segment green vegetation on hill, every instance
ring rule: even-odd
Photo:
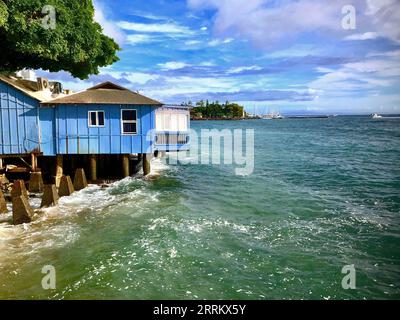
[[[191,114],[192,118],[196,119],[206,118],[219,119],[226,119],[224,118],[232,119],[243,118],[244,114],[244,107],[239,105],[235,103],[231,103],[227,101],[225,104],[220,104],[218,101],[214,102],[205,101],[201,100],[201,101],[197,102],[195,106],[193,106],[191,102],[184,104],[188,106],[194,107],[191,109]]]

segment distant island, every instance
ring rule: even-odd
[[[247,113],[245,112],[244,107],[236,103],[231,103],[228,101],[222,104],[217,101],[212,102],[201,100],[194,105],[190,102],[181,104],[191,108],[191,120],[238,120],[243,119],[248,117]]]

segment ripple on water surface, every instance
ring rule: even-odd
[[[255,129],[256,137],[255,172],[250,177],[237,177],[229,166],[200,165],[169,165],[155,159],[153,177],[146,179],[130,178],[114,183],[108,188],[93,186],[62,199],[57,207],[38,211],[33,223],[15,227],[10,225],[11,215],[2,215],[0,222],[0,298],[67,298],[208,299],[242,299],[311,298],[315,299],[364,298],[399,298],[399,256],[400,169],[397,165],[400,159],[399,123],[372,123],[366,118],[337,118],[325,120],[301,120],[192,123],[196,131],[204,127],[227,128],[247,127]],[[57,269],[57,289],[49,293],[41,289],[41,268],[49,263]],[[341,288],[342,266],[354,263],[357,271],[357,290],[347,292]],[[40,201],[32,199],[32,205],[37,209]]]

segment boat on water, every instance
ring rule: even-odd
[[[384,118],[382,116],[377,114],[378,113],[374,113],[373,115],[372,113],[372,119],[379,119]]]
[[[385,120],[396,120],[400,119],[400,116],[396,115],[382,116],[375,113],[371,115],[372,119]]]
[[[261,117],[264,120],[271,120],[280,119],[284,119],[284,115],[283,117],[279,112],[277,113],[270,113]]]

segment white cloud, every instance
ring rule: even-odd
[[[400,50],[393,50],[395,51],[379,52],[373,52],[369,54],[368,53],[368,57],[391,57],[400,58]]]
[[[88,81],[62,81],[57,79],[57,77],[56,77],[51,80],[55,81],[59,81],[62,82],[63,86],[64,89],[68,89],[71,90],[76,93],[87,89],[95,85],[95,83]]]
[[[232,68],[227,71],[230,74],[235,74],[242,73],[244,71],[261,70],[262,68],[258,66],[244,66],[242,67]]]
[[[271,51],[261,57],[262,59],[267,58],[267,59],[272,58],[278,58],[299,57],[303,57],[307,56],[311,53],[314,55],[322,55],[322,48],[317,45],[319,44],[313,44],[315,45],[307,44],[297,43],[287,49],[275,51]]]
[[[185,42],[185,45],[188,46],[193,46],[201,44],[202,42],[198,40],[189,40]]]
[[[375,39],[379,36],[377,32],[368,32],[360,34],[355,34],[348,36],[343,39],[347,40],[371,40]]]
[[[121,78],[124,78],[133,83],[142,85],[148,83],[149,81],[156,80],[160,77],[159,76],[155,74],[142,73],[136,72],[129,72],[127,73],[123,73],[121,74]]]
[[[172,70],[178,70],[183,68],[189,66],[189,65],[183,62],[180,62],[172,61],[170,62],[159,64],[158,65],[161,69],[165,71]]]
[[[375,90],[390,87],[395,85],[399,85],[400,69],[400,64],[397,58],[388,58],[384,59],[368,59],[363,61],[345,64],[335,70],[324,68],[317,68],[318,72],[324,74],[309,84],[309,88],[317,89],[329,94],[339,96],[351,94],[354,95],[354,90]]]
[[[169,18],[165,16],[157,15],[150,13],[139,11],[133,11],[133,15],[144,18],[150,20],[169,20]]]
[[[203,61],[205,62],[201,62],[199,65],[199,66],[204,67],[211,67],[216,66],[215,62],[211,61]]]
[[[217,10],[215,21],[214,29],[218,35],[229,34],[234,34],[243,38],[248,38],[258,45],[263,46],[268,46],[277,41],[287,39],[288,36],[306,31],[324,28],[325,29],[329,28],[340,29],[341,25],[337,18],[337,11],[333,11],[331,2],[318,2],[311,0],[301,0],[294,2],[280,1],[274,6],[270,5],[270,1],[263,0],[188,0],[189,6],[196,9],[210,8]]]
[[[317,67],[316,70],[319,73],[329,73],[334,72],[334,70],[329,68],[323,67]]]
[[[148,35],[142,34],[131,34],[133,35],[128,35],[126,39],[127,43],[132,44],[148,43],[151,42],[155,41],[155,38]]]
[[[114,21],[108,19],[106,16],[105,12],[107,12],[99,3],[98,1],[94,0],[93,3],[95,10],[94,20],[100,24],[102,26],[104,34],[114,39],[118,44],[122,44],[123,43],[125,39],[125,35],[123,31],[118,27]]]
[[[211,40],[208,44],[209,46],[214,47],[224,44],[228,44],[234,41],[234,39],[232,38],[227,38],[225,39],[217,39]]]
[[[182,69],[186,67],[212,67],[216,65],[213,61],[208,61],[200,62],[200,63],[196,65],[190,64],[183,62],[173,61],[169,61],[171,62],[162,63],[158,64],[161,70],[166,71],[177,70]]]
[[[374,24],[379,32],[395,42],[400,43],[400,1],[396,0],[367,0],[368,10],[366,14],[371,17]]]
[[[395,59],[375,59],[371,60],[367,60],[359,62],[345,64],[345,67],[352,71],[357,72],[365,73],[371,75],[375,75],[379,77],[400,77],[400,61]]]
[[[395,3],[398,0],[378,0],[380,1],[374,0],[367,0],[367,4],[368,8],[366,12],[369,15],[373,15],[378,13],[378,12],[386,7],[391,5]]]
[[[109,75],[116,79],[125,79],[132,83],[133,84],[138,84],[143,85],[147,83],[152,80],[158,80],[160,76],[156,74],[140,72],[133,72],[115,71],[111,69],[103,68],[102,67],[101,74],[102,75]]]
[[[184,76],[179,77],[175,77],[165,78],[166,82],[163,87],[157,88],[152,89],[147,92],[156,97],[160,97],[162,99],[167,99],[172,96],[180,94],[189,95],[213,92],[234,92],[238,87],[238,83],[235,79],[221,78],[214,78],[208,77],[196,78]]]
[[[317,32],[326,34],[330,36],[335,35],[339,39],[343,38],[348,31],[343,29],[341,23],[343,16],[341,12],[342,7],[349,4],[348,0],[326,1],[305,0],[289,1],[249,0],[188,0],[189,7],[193,9],[212,9],[216,10],[214,30],[218,35],[232,35],[250,40],[259,47],[269,48],[278,43],[288,43],[303,33]],[[357,9],[357,29],[359,33],[375,32],[381,36],[400,43],[400,0],[352,0],[351,4]]]
[[[150,24],[138,23],[125,21],[121,21],[116,24],[121,28],[125,30],[138,32],[145,33],[156,33],[179,34],[190,34],[194,33],[188,28],[174,23],[154,23]]]

